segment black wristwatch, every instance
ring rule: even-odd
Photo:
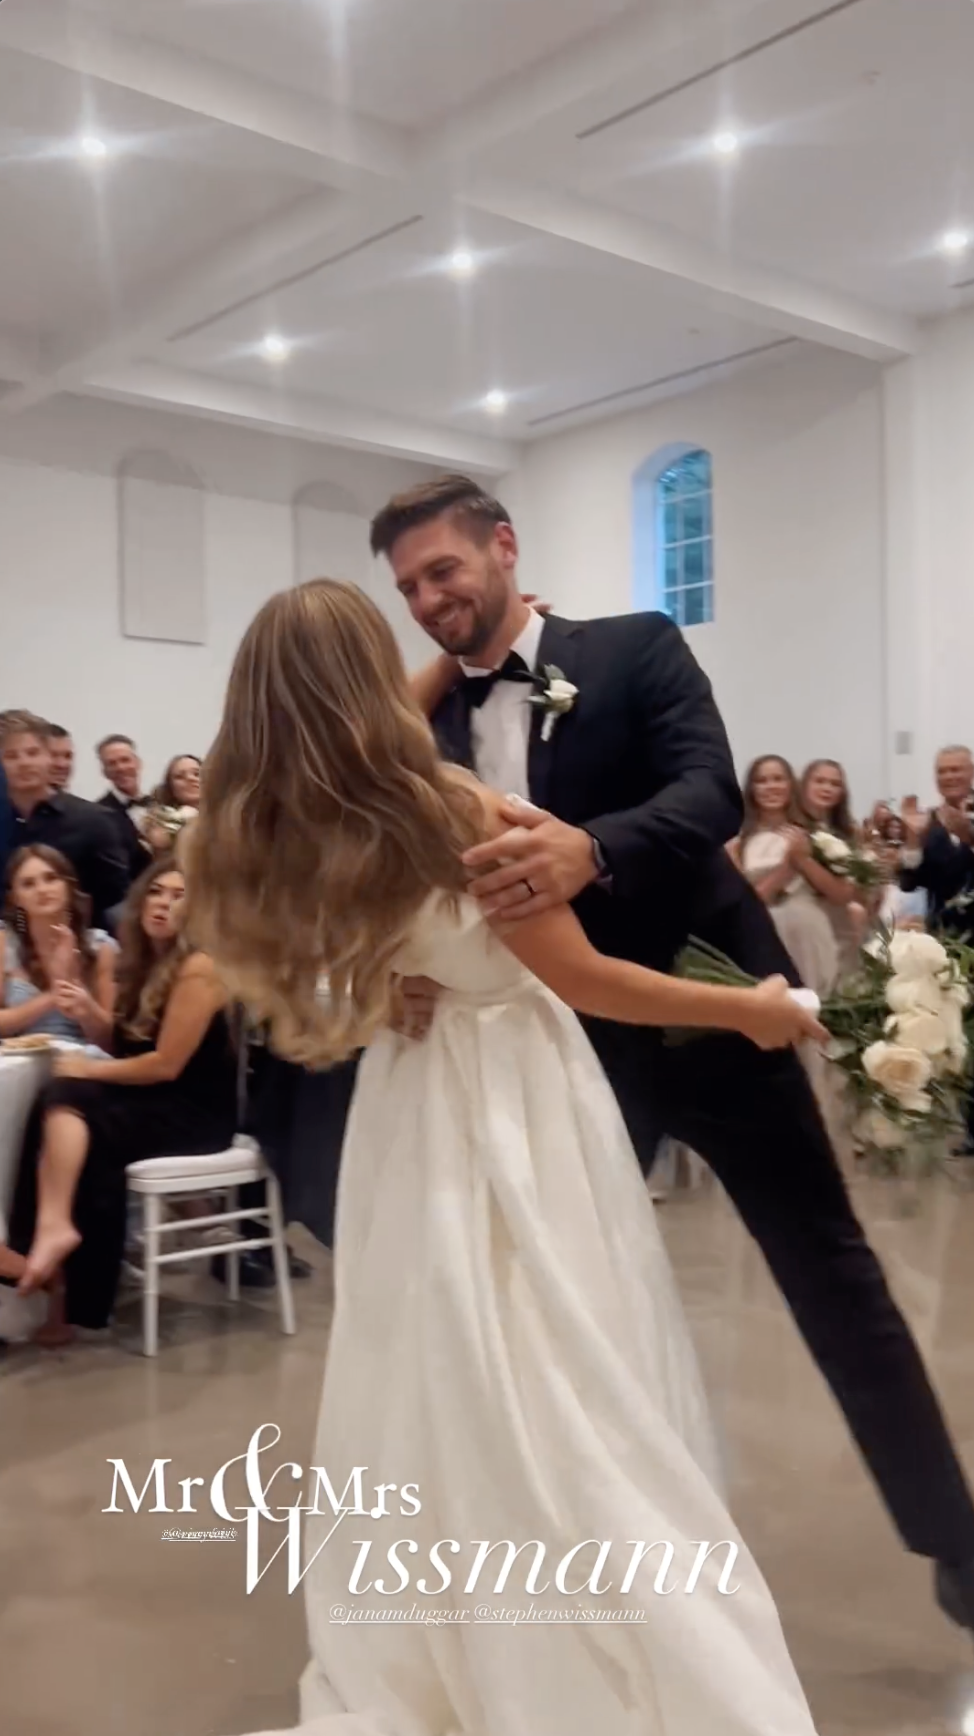
[[[592,844],[594,860],[597,872],[595,884],[604,890],[611,890],[612,884],[612,874],[607,861],[604,850],[599,840],[594,834],[588,832]]]

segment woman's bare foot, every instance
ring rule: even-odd
[[[19,1279],[23,1276],[26,1264],[25,1257],[14,1251],[4,1244],[0,1244],[0,1278],[13,1279]]]
[[[69,1221],[50,1225],[38,1224],[32,1246],[27,1256],[22,1276],[18,1285],[18,1292],[27,1295],[48,1284],[58,1269],[82,1241],[79,1233]]]

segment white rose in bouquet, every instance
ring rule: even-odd
[[[829,831],[817,831],[812,836],[811,841],[814,849],[829,863],[840,864],[849,860],[853,853],[851,847],[842,839]]]
[[[946,1002],[942,1011],[932,1011],[921,1008],[894,1016],[887,1022],[887,1029],[896,1045],[935,1058],[942,1056],[950,1046],[951,1039],[944,1014],[947,1010]]]
[[[905,1140],[906,1130],[890,1119],[881,1109],[875,1107],[866,1111],[857,1121],[854,1130],[855,1137],[864,1144],[879,1150],[894,1150],[903,1144]]]
[[[886,1000],[891,1012],[895,1014],[906,1014],[920,1011],[939,1015],[948,1003],[947,995],[935,977],[921,977],[915,978],[895,976],[889,979],[886,990]]]
[[[888,949],[888,962],[895,976],[916,980],[926,977],[935,977],[949,969],[949,956],[943,945],[930,934],[917,931],[897,931],[890,939]]]
[[[903,1044],[881,1040],[869,1046],[863,1053],[862,1064],[867,1076],[881,1089],[908,1111],[922,1114],[929,1110],[931,1101],[925,1090],[933,1075],[933,1065],[929,1055],[919,1050],[907,1048]]]

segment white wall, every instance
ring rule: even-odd
[[[928,328],[920,354],[888,370],[885,381],[890,462],[887,481],[887,523],[891,660],[890,727],[912,738],[912,749],[893,760],[898,793],[931,791],[930,767],[938,748],[960,742],[974,746],[974,700],[972,696],[972,647],[974,643],[974,308]]]
[[[881,794],[930,796],[932,755],[945,742],[974,739],[970,670],[974,625],[974,320],[974,310],[927,328],[919,355],[888,368],[800,345],[715,386],[529,446],[517,471],[497,484],[521,534],[523,582],[571,616],[624,612],[633,606],[631,476],[650,453],[674,441],[704,445],[714,458],[716,620],[688,637],[715,685],[739,765],[761,751],[781,751],[799,762],[823,753],[846,761],[860,808]],[[428,648],[399,603],[383,564],[373,567],[364,544],[367,517],[391,492],[430,472],[419,466],[69,397],[0,424],[0,706],[27,704],[73,729],[82,754],[77,789],[94,794],[100,785],[90,745],[110,728],[136,735],[152,778],[172,752],[205,751],[214,731],[231,656],[244,626],[267,595],[292,581],[297,568],[360,561],[356,575],[391,615],[411,664]],[[116,471],[124,452],[156,444],[195,468],[207,484],[205,565],[208,640],[202,647],[123,639],[119,625]]]
[[[427,472],[410,465],[309,446],[289,454],[258,436],[222,440],[220,431],[170,418],[141,421],[115,407],[67,402],[59,417],[48,412],[46,434],[26,421],[4,425],[0,450],[0,709],[25,705],[71,730],[78,748],[77,793],[94,796],[104,787],[92,749],[101,736],[114,729],[135,736],[151,782],[175,752],[206,753],[217,725],[229,666],[240,635],[262,602],[297,576],[296,529],[303,523],[307,549],[308,513],[301,517],[289,504],[294,490],[316,480],[331,486],[343,511],[312,510],[314,545],[332,576],[354,578],[367,587],[393,619],[411,662],[427,651],[382,567],[373,566],[367,547],[367,516],[392,492]],[[197,467],[206,482],[204,556],[207,639],[202,646],[123,638],[120,623],[118,520],[115,468],[125,449],[148,444],[163,446]],[[214,476],[225,489],[241,478],[248,494],[220,492],[213,485]],[[73,469],[35,462],[47,450]],[[267,497],[249,496],[255,486]]]
[[[780,751],[800,765],[818,755],[844,759],[860,806],[886,790],[883,622],[883,438],[881,370],[873,364],[798,345],[774,360],[716,386],[531,446],[517,475],[505,481],[506,497],[521,527],[525,587],[545,594],[568,617],[618,613],[633,608],[631,476],[661,446],[684,441],[709,449],[714,463],[715,622],[688,632],[691,646],[712,679],[740,767],[758,753]]]

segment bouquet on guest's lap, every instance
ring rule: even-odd
[[[870,890],[882,884],[884,877],[881,864],[877,855],[869,849],[851,844],[830,830],[821,828],[811,833],[811,851],[812,859],[840,879],[848,879],[862,890]]]
[[[968,981],[974,968],[974,949],[950,937],[939,939],[928,933],[881,930],[862,950],[856,972],[842,982],[822,1006],[818,1017],[831,1036],[827,1057],[842,1072],[846,1094],[856,1114],[854,1133],[860,1148],[892,1173],[921,1172],[936,1168],[965,1123],[965,1100],[970,1087],[972,1016]],[[693,939],[676,962],[676,974],[695,980],[732,986],[754,985],[755,981],[721,953]]]

